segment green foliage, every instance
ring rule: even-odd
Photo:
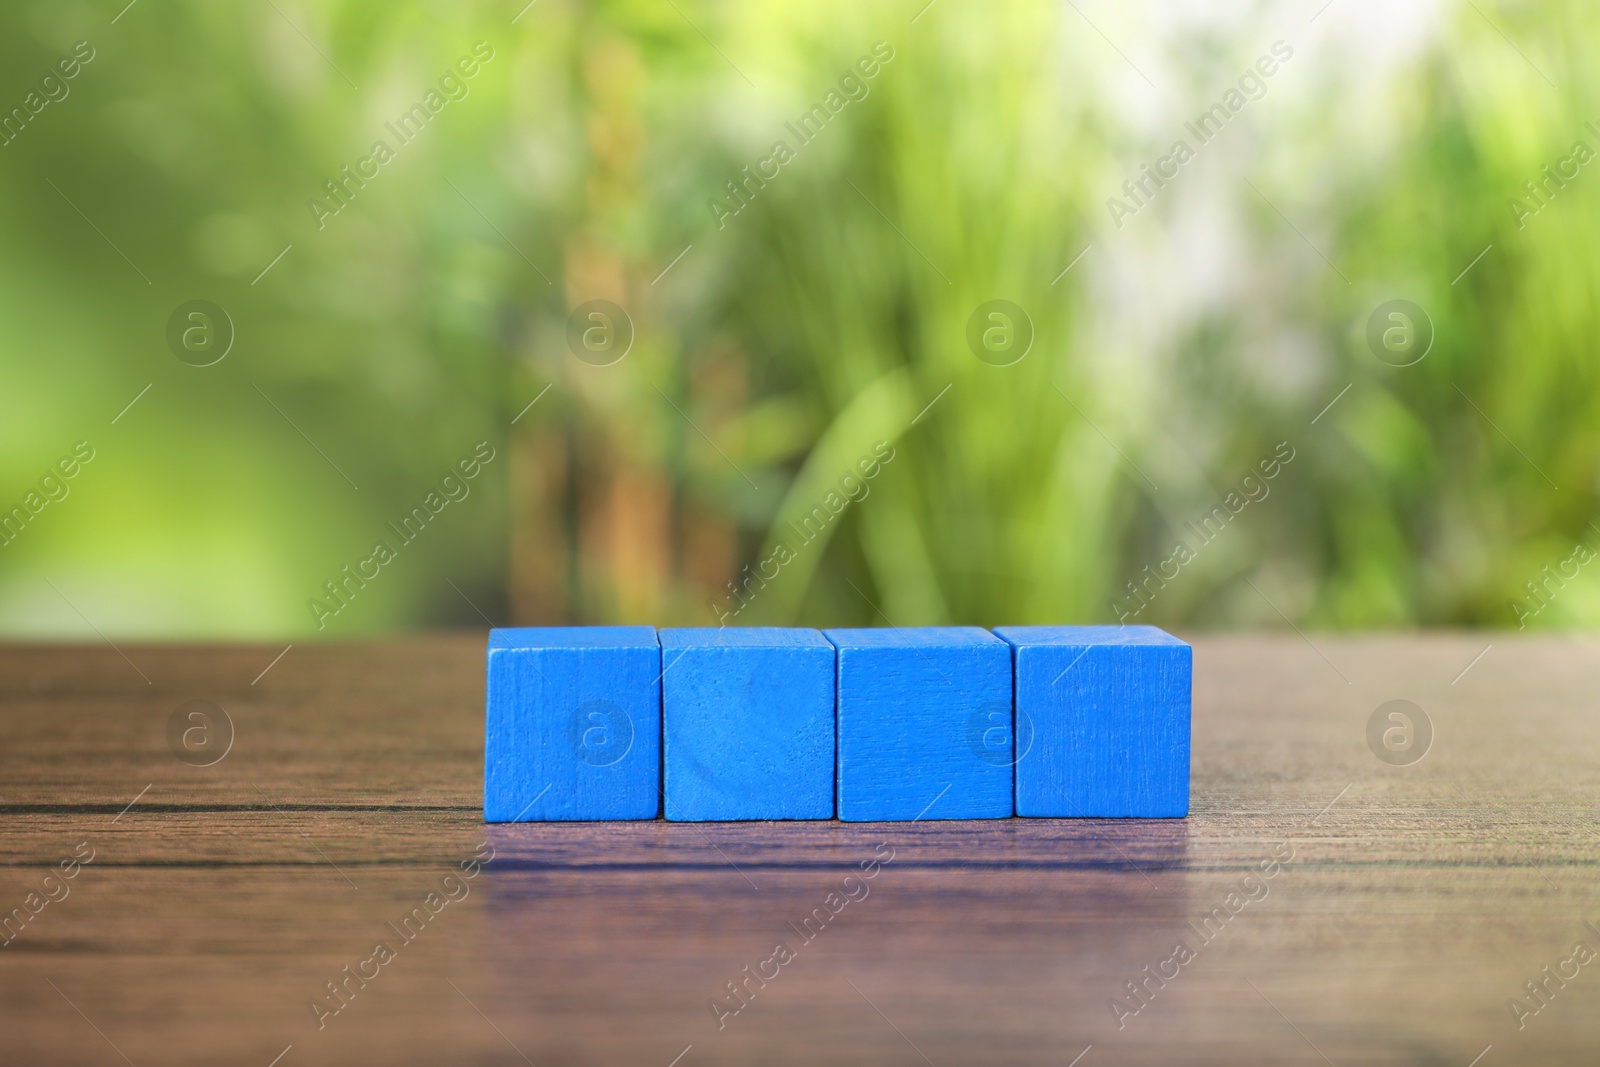
[[[1558,573],[1580,539],[1600,546],[1596,515],[1599,159],[1529,212],[1509,205],[1580,142],[1600,152],[1600,92],[1581,52],[1600,16],[1576,0],[1549,0],[1501,13],[1450,4],[1430,34],[1379,60],[1338,9],[1279,32],[1268,8],[1199,30],[1121,5],[743,5],[697,2],[381,3],[353,0],[236,6],[144,1],[120,14],[83,3],[15,3],[0,14],[0,107],[18,106],[78,40],[95,56],[0,152],[0,508],[22,503],[47,468],[85,439],[96,457],[0,551],[0,630],[22,634],[279,635],[349,636],[419,626],[545,620],[845,624],[1112,622],[1120,615],[1170,626],[1574,625],[1600,617],[1596,577]],[[1264,91],[1120,227],[1106,206],[1281,36],[1294,50]],[[497,451],[482,475],[321,626],[312,606],[483,440]],[[220,364],[193,368],[167,350],[167,316],[196,297],[225,307],[238,337]],[[591,299],[625,307],[635,340],[620,363],[592,367],[568,350],[568,313]],[[1432,319],[1433,347],[1411,367],[1379,362],[1364,337],[1374,307],[1412,300]],[[975,309],[997,299],[1025,309],[1033,346],[1007,367],[980,360],[967,341]],[[494,53],[411,141],[389,128],[482,40]],[[394,152],[335,215],[325,187],[383,140]],[[792,126],[819,105],[827,122],[804,138]],[[881,442],[894,459],[859,475]],[[1195,533],[1221,507],[1220,535]],[[822,507],[821,530],[795,534]]]

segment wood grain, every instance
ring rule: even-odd
[[[0,1064],[271,1064],[593,1064],[884,1064],[1140,1063],[1471,1064],[1595,1062],[1600,1045],[1600,960],[1584,967],[1519,1028],[1506,1003],[1584,940],[1600,951],[1596,805],[1600,790],[1600,643],[1468,634],[1342,639],[1320,636],[1195,638],[1194,813],[1184,822],[1029,821],[892,824],[481,824],[482,636],[444,636],[375,645],[297,646],[253,685],[279,648],[0,648],[0,914],[17,907],[84,841],[96,857],[0,951]],[[215,701],[235,723],[233,748],[213,767],[186,766],[167,748],[167,718],[187,700]],[[1366,746],[1367,717],[1394,697],[1417,702],[1434,723],[1433,749],[1411,767],[1385,765]],[[1121,1029],[1108,1003],[1183,940],[1194,954]],[[310,1002],[387,940],[394,956],[319,1030]],[[708,1002],[769,959],[781,939],[794,953],[720,1030]],[[425,904],[452,871],[467,895],[430,913]],[[429,920],[408,944],[389,926],[420,906]],[[893,850],[847,904],[845,876]],[[487,840],[495,858],[471,880],[459,868]],[[1259,867],[1280,846],[1294,856],[1266,880]],[[807,942],[795,930],[820,907],[827,921]]]

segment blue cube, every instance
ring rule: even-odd
[[[1019,754],[1016,770],[1016,813],[1021,816],[1090,817],[1183,817],[1188,813],[1192,658],[1191,647],[1153,626],[1039,626],[997,628],[994,632],[1014,649],[1016,716],[1019,742],[1031,733],[1031,748]]]
[[[660,799],[660,650],[654,628],[644,626],[493,629],[487,649],[484,816],[486,822],[651,819],[658,814]]]
[[[1008,645],[978,627],[939,628],[831,629],[823,632],[837,649],[837,814],[843,821],[1002,818],[1013,814],[1011,657]]]
[[[662,654],[664,777],[664,816],[677,821],[799,819],[828,819],[833,816],[835,648],[817,630],[782,628],[706,628],[660,630]]]

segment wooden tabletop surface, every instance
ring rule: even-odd
[[[615,1064],[690,1067],[706,1064],[1468,1064],[1600,1063],[1600,954],[1596,803],[1600,796],[1600,641],[1499,635],[1197,637],[1191,817],[1181,821],[484,825],[481,820],[482,634],[359,645],[296,646],[263,673],[282,647],[12,647],[0,649],[0,905],[0,1064]],[[1390,699],[1412,700],[1432,723],[1432,746],[1418,763],[1385,763],[1368,744],[1368,718]]]

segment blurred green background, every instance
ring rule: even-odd
[[[440,626],[550,621],[847,625],[1134,621],[1189,627],[1575,626],[1600,620],[1595,492],[1600,426],[1596,364],[1600,97],[1584,45],[1600,38],[1600,11],[1582,2],[1291,5],[938,3],[482,2],[64,2],[6,4],[0,24],[0,467],[0,632],[17,637],[339,637]],[[235,336],[221,361],[198,367],[227,326],[174,313],[195,299],[222,307]],[[1216,104],[1221,132],[1190,130]]]

